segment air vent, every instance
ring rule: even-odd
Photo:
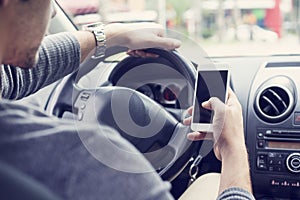
[[[294,89],[293,84],[290,79],[288,79],[285,77],[276,77],[275,80],[269,81],[264,86],[258,93],[256,97],[255,104],[255,109],[258,116],[263,120],[270,123],[276,123],[281,122],[285,120],[290,116],[293,109],[295,105],[294,93]],[[267,84],[272,82],[277,84]]]

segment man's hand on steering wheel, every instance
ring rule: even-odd
[[[157,57],[157,55],[145,52],[143,49],[154,48],[160,48],[168,50],[173,50],[181,46],[181,42],[176,39],[165,37],[165,29],[161,25],[154,23],[132,23],[128,24],[115,23],[109,24],[105,27],[105,31],[107,42],[107,47],[118,46],[123,46],[129,48],[128,54],[135,57]]]

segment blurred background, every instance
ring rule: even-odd
[[[80,28],[84,24],[99,21],[103,21],[104,23],[119,22],[125,23],[132,22],[157,22],[163,25],[169,30],[178,31],[186,37],[201,45],[210,55],[217,56],[239,55],[286,54],[300,53],[300,0],[80,0],[79,0],[57,0],[76,25]],[[272,44],[272,49],[268,44]]]

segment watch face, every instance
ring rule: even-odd
[[[83,30],[91,31],[102,30],[103,32],[104,28],[104,24],[101,22],[96,22],[98,23],[94,23],[88,24],[83,26]]]

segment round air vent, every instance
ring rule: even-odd
[[[271,79],[264,84],[259,90],[256,96],[255,103],[254,107],[257,114],[261,119],[267,122],[272,123],[276,123],[281,122],[287,119],[290,115],[295,105],[295,88],[294,84],[290,79],[286,77],[281,76],[277,77]]]

